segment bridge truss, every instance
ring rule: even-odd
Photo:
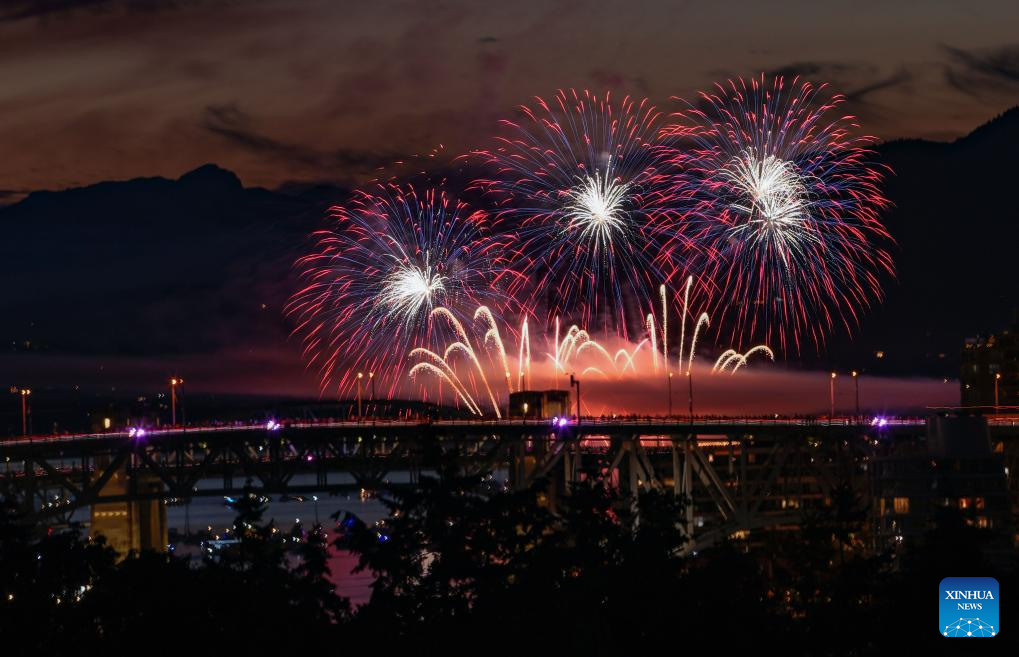
[[[685,523],[694,540],[692,550],[737,532],[798,522],[804,513],[830,504],[835,487],[843,483],[865,492],[868,462],[881,440],[894,436],[923,434],[923,424],[902,424],[878,431],[869,425],[802,422],[683,422],[623,420],[558,426],[519,422],[449,422],[429,424],[386,422],[301,424],[204,428],[150,432],[125,432],[0,443],[4,486],[18,493],[25,511],[41,523],[66,523],[78,509],[111,503],[146,500],[183,504],[199,496],[230,496],[247,485],[267,495],[372,493],[416,484],[421,474],[428,474],[438,452],[454,456],[465,473],[504,472],[510,487],[546,486],[551,504],[596,468],[627,494],[658,487],[688,498]]]

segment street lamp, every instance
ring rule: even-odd
[[[22,431],[23,436],[28,436],[28,428],[27,419],[29,412],[29,408],[28,399],[32,392],[31,389],[12,386],[10,390],[12,394],[19,394],[21,401]]]
[[[670,372],[668,374],[668,415],[671,419],[673,413],[672,412],[672,404],[673,400],[672,391],[672,381],[674,373]]]
[[[505,372],[505,376],[507,388],[507,402],[506,415],[507,421],[510,417],[511,413],[511,399],[512,389],[511,374],[507,369]]]
[[[852,376],[854,381],[855,391],[855,413],[856,421],[859,422],[860,420],[860,408],[859,385],[859,380],[858,373],[856,370],[852,370]]]
[[[170,383],[171,403],[171,426],[176,426],[176,411],[177,387],[183,383],[183,379],[176,377],[172,377],[169,382]]]
[[[357,393],[358,415],[358,421],[360,422],[362,418],[362,385],[363,373],[358,371],[357,376],[357,386],[358,384]]]
[[[833,423],[835,411],[835,390],[837,374],[836,372],[831,372],[830,377],[830,407],[829,424]]]
[[[577,390],[577,425],[579,426],[581,419],[581,405],[580,388],[580,384],[579,380],[575,379],[574,375],[571,372],[570,377],[570,387],[576,386]]]
[[[374,372],[369,372],[368,375],[370,387],[370,399],[373,403],[375,400],[375,395]],[[375,413],[377,413],[377,405],[373,407],[373,418]]]
[[[686,376],[688,380],[688,391],[689,413],[689,420],[691,425],[694,423],[694,402],[692,376],[692,370],[686,370]]]
[[[996,416],[999,411],[999,382],[1001,378],[1001,373],[995,373],[994,388],[994,412]]]

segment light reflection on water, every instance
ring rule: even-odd
[[[373,578],[370,572],[352,573],[357,564],[357,557],[344,550],[338,550],[330,544],[335,535],[332,515],[339,513],[341,520],[345,511],[354,514],[367,524],[371,524],[387,516],[386,507],[373,496],[363,497],[356,493],[331,495],[327,493],[302,494],[303,502],[292,499],[284,501],[281,495],[270,495],[271,500],[263,516],[264,523],[273,520],[281,532],[288,532],[297,521],[308,530],[318,520],[329,535],[331,580],[336,586],[339,594],[349,598],[354,606],[368,601]],[[189,528],[192,534],[212,528],[212,532],[223,534],[225,530],[232,527],[235,516],[222,497],[194,497],[190,504],[167,505],[167,525],[169,530],[183,536]],[[310,474],[297,474],[289,482],[295,486],[315,484],[315,476]],[[222,479],[202,479],[197,485],[198,489],[223,488]],[[387,475],[388,481],[395,483],[409,483],[409,472],[392,472]],[[87,525],[89,521],[89,510],[85,508],[75,513],[73,519]],[[329,476],[332,483],[349,483],[354,480],[348,475],[337,474]],[[242,494],[244,482],[243,478],[234,478],[235,495]],[[495,480],[505,482],[506,472],[495,472]]]
[[[304,494],[304,502],[295,500],[281,501],[282,495],[270,495],[271,500],[263,517],[263,521],[273,520],[280,531],[286,532],[298,521],[308,530],[318,520],[329,534],[331,579],[337,587],[338,593],[349,598],[354,605],[367,602],[373,578],[369,572],[351,573],[357,562],[357,558],[345,551],[338,550],[331,545],[334,535],[332,514],[350,512],[370,524],[387,516],[385,507],[374,497],[363,498],[356,493],[332,495],[325,493],[313,495]],[[214,533],[232,527],[234,515],[223,499],[211,497],[194,497],[190,505],[174,505],[167,508],[167,527],[184,535],[187,527],[194,533],[212,526]],[[296,475],[290,482],[295,485],[314,485],[314,475]],[[408,480],[407,473],[392,473],[389,481],[404,482]],[[219,487],[223,484],[219,479],[199,482],[199,486]],[[338,476],[330,480],[341,482],[350,479]],[[240,495],[244,483],[235,481]]]

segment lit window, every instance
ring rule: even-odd
[[[971,499],[967,497],[959,498],[959,508],[964,510],[971,508],[973,504]]]
[[[909,514],[909,497],[894,497],[894,510],[896,514]]]
[[[974,505],[977,510],[983,510],[985,507],[985,499],[982,497],[976,497],[974,500]]]

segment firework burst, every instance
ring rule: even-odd
[[[538,312],[544,311],[547,322],[559,316],[597,330],[605,328],[624,336],[641,326],[641,319],[652,304],[657,284],[675,270],[664,272],[659,265],[680,256],[682,241],[671,240],[667,248],[661,227],[677,225],[679,177],[674,174],[675,157],[662,139],[663,114],[645,99],[599,97],[587,91],[560,91],[549,101],[538,98],[534,107],[521,106],[522,121],[504,121],[494,149],[473,152],[468,156],[482,162],[488,172],[474,184],[496,199],[495,226],[507,236],[504,246],[508,292]]]
[[[686,222],[698,224],[705,257],[697,269],[711,289],[710,309],[738,345],[760,339],[799,352],[805,342],[820,346],[834,328],[854,329],[861,311],[881,299],[881,279],[893,274],[888,235],[879,216],[890,204],[879,189],[886,170],[873,163],[872,137],[854,135],[855,119],[838,111],[845,97],[825,94],[825,87],[802,81],[762,77],[750,80],[729,80],[673,116],[665,133],[678,141],[677,160],[698,190],[695,207],[683,215]]]
[[[392,397],[403,372],[403,364],[410,350],[447,342],[450,325],[430,322],[432,311],[442,307],[455,318],[469,315],[479,303],[497,309],[502,298],[493,287],[495,272],[486,247],[486,214],[472,210],[440,189],[382,184],[370,191],[356,193],[348,204],[331,208],[331,227],[313,234],[313,252],[297,261],[304,285],[291,299],[285,311],[297,321],[295,332],[303,337],[305,359],[318,373],[322,391],[348,394],[356,383],[357,372],[372,373],[383,393]]]

